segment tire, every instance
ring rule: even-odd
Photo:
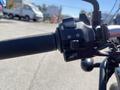
[[[33,19],[34,22],[37,22],[37,19]]]
[[[109,90],[119,90],[117,83],[115,83],[111,85]]]
[[[18,18],[18,20],[21,20],[21,17],[18,15],[14,16]]]
[[[21,18],[22,17],[18,16],[18,19],[21,20]]]
[[[9,19],[13,19],[14,18],[13,14],[10,14],[8,15]]]
[[[25,21],[30,21],[30,17],[26,15],[24,18],[25,18]]]

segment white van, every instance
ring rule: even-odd
[[[7,14],[10,19],[17,17],[20,19],[23,18],[27,21],[33,20],[36,21],[42,21],[43,19],[43,13],[38,9],[39,8],[31,4],[24,4],[22,7],[16,8],[12,10],[8,9],[10,10],[6,9],[3,10],[3,11],[5,15]]]

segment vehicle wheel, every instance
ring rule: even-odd
[[[14,18],[13,14],[10,14],[8,15],[9,19],[13,19]]]
[[[111,85],[109,90],[119,90],[117,83],[115,83]]]
[[[21,20],[21,18],[22,17],[18,16],[18,19]]]
[[[37,22],[37,19],[33,19],[34,22]]]
[[[18,15],[16,15],[17,19],[20,20],[21,20],[21,17]]]
[[[25,16],[25,19],[26,21],[30,21],[30,17],[29,16]]]

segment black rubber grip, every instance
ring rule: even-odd
[[[55,38],[55,34],[51,33],[52,34],[49,34],[37,36],[26,37],[12,40],[2,41],[0,43],[0,59],[4,59],[16,57],[21,56],[34,54],[39,53],[46,52],[54,50],[58,49],[57,48],[56,40]]]

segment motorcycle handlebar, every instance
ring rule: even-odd
[[[55,34],[53,33],[44,35],[36,36],[35,36],[23,38],[11,40],[3,41],[0,42],[0,59],[5,59],[15,57],[27,55],[39,53],[46,52],[54,50],[58,49],[57,48],[55,37]]]
[[[67,30],[62,30],[61,32],[59,31],[54,33],[50,33],[48,34],[35,36],[27,37],[11,40],[1,41],[0,44],[0,59],[4,59],[11,58],[15,57],[28,55],[40,53],[52,51],[57,49],[61,49],[61,52],[65,53],[65,56],[72,52],[67,49],[70,49],[71,49],[71,45],[73,50],[73,46],[75,48],[81,44],[74,39],[76,39],[74,36],[72,42],[71,42],[69,37],[66,37],[71,34],[71,35],[75,34],[73,33],[77,31],[72,30],[72,32],[71,32]],[[111,25],[109,26],[108,27],[109,32],[110,36],[109,34],[110,37],[108,38],[115,37],[120,37],[120,26],[118,25]],[[82,35],[89,35],[87,34],[80,34],[84,37],[86,37]],[[66,48],[68,51],[68,52],[66,55]],[[82,48],[85,48],[81,46],[79,46]],[[80,36],[79,36],[80,39],[82,37]],[[90,33],[92,33],[91,31]],[[78,36],[77,38],[78,40]],[[69,42],[70,40],[70,44]],[[67,48],[66,46],[67,44]],[[77,32],[78,34],[78,31]],[[62,33],[63,32],[65,33]],[[70,45],[70,48],[69,47]],[[79,52],[79,49],[78,50]]]

